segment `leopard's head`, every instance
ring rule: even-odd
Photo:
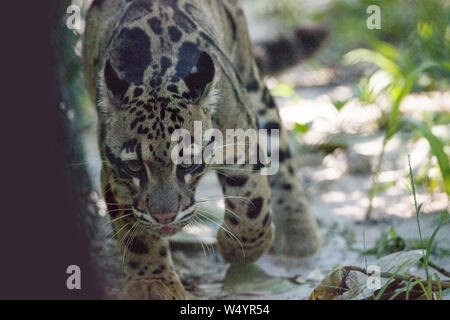
[[[162,43],[158,43],[139,27],[122,29],[113,39],[107,49],[103,68],[99,75],[98,100],[100,145],[103,163],[103,170],[106,175],[117,200],[130,206],[133,214],[140,223],[162,235],[171,235],[178,231],[188,223],[195,213],[195,191],[201,176],[205,174],[207,167],[206,163],[194,165],[174,163],[173,151],[179,144],[178,140],[172,141],[173,134],[184,130],[194,137],[194,121],[200,121],[204,130],[211,128],[211,116],[215,93],[216,74],[213,59],[192,42],[183,42],[162,51]],[[203,140],[200,148],[205,148],[209,143]]]

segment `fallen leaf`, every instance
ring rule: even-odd
[[[232,266],[228,269],[223,286],[223,291],[227,293],[238,294],[277,294],[286,292],[298,286],[298,285],[288,279],[270,276],[256,264],[253,264],[245,266]]]
[[[386,283],[391,279],[384,278],[380,278],[380,282],[378,287],[372,287],[368,285],[369,276],[359,271],[352,269],[353,267],[338,267],[329,273],[313,291],[310,296],[309,300],[363,300],[373,298],[379,292],[380,288],[386,287],[382,295],[386,294],[386,298],[396,294],[397,290],[401,290],[404,286],[404,282],[393,282],[388,285]],[[413,266],[417,265],[423,254],[421,250],[398,252],[384,257],[370,264],[370,266],[378,267],[381,273],[404,274]]]

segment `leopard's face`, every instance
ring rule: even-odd
[[[136,29],[127,32],[113,42],[99,78],[99,135],[104,171],[108,175],[110,183],[119,202],[129,204],[131,212],[139,223],[162,235],[172,235],[185,226],[195,214],[195,191],[201,176],[205,174],[207,167],[205,163],[195,165],[174,163],[180,140],[171,138],[183,129],[194,138],[194,121],[201,121],[203,131],[212,128],[211,119],[212,89],[215,75],[213,62],[210,56],[189,44],[180,47],[177,58],[160,56],[149,62],[142,51],[147,48],[141,47],[146,35]],[[202,142],[201,148],[205,148],[209,142]]]

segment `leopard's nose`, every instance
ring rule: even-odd
[[[177,214],[175,213],[177,212],[171,212],[169,213],[156,213],[152,214],[152,216],[158,223],[163,224],[168,224],[172,222]]]

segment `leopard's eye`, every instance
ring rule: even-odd
[[[137,160],[127,161],[126,166],[127,170],[131,173],[140,173],[144,170],[144,166],[138,161]]]

